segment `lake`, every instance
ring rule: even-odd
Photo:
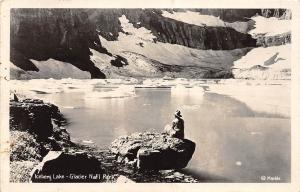
[[[109,146],[112,141],[118,137],[136,132],[161,132],[167,124],[172,122],[176,109],[180,109],[185,121],[185,136],[196,143],[196,150],[188,166],[183,171],[193,175],[204,182],[272,182],[272,180],[264,181],[264,176],[278,178],[275,182],[290,182],[290,132],[290,118],[267,112],[259,112],[252,109],[246,103],[225,95],[203,90],[201,86],[194,88],[146,88],[122,87],[128,95],[119,95],[115,88],[108,88],[93,85],[90,89],[75,89],[47,94],[43,92],[36,92],[39,98],[51,101],[60,107],[61,111],[70,122],[68,129],[72,137],[83,142],[92,142],[101,148]],[[36,86],[35,91],[40,90]]]

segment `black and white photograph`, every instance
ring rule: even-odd
[[[9,183],[291,183],[292,172],[291,123],[292,38],[293,10],[286,8],[171,8],[10,8],[9,13],[9,96],[7,125],[9,123]]]

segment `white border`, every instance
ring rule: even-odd
[[[1,182],[1,186],[0,191],[6,192],[7,191],[33,191],[41,192],[46,191],[134,191],[187,191],[191,192],[196,191],[217,191],[235,191],[239,192],[246,191],[270,191],[275,192],[279,191],[300,192],[300,144],[300,76],[299,72],[300,64],[300,51],[299,47],[300,39],[300,28],[299,22],[300,16],[299,1],[263,0],[241,1],[235,0],[212,0],[208,1],[192,0],[153,0],[149,1],[135,0],[79,0],[18,0],[7,0],[1,3],[1,63],[0,70],[1,74],[0,89],[1,98],[0,109],[1,115],[0,120],[1,154],[0,152],[1,172],[0,176]],[[176,184],[178,183],[162,184],[62,184],[21,184],[9,183],[9,153],[8,108],[9,88],[7,78],[9,78],[9,51],[10,17],[9,12],[10,8],[194,8],[200,8],[287,8],[292,9],[292,66],[291,99],[292,103],[291,122],[292,128],[291,132],[292,154],[292,162],[291,183],[276,184],[264,183],[260,184],[232,183],[225,184],[219,183]]]

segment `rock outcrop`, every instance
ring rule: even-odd
[[[38,139],[43,140],[54,135],[54,133],[58,134],[54,128],[55,127],[61,126],[64,120],[57,106],[49,103],[45,103],[41,100],[37,99],[25,99],[20,101],[12,100],[10,102],[10,126],[12,130],[27,131],[34,134],[38,136]],[[63,132],[66,130],[64,129],[59,130]]]
[[[182,140],[177,138],[173,138],[165,134],[155,133],[136,133],[129,136],[124,136],[117,139],[111,144],[111,151],[118,155],[118,160],[125,163],[133,164],[138,168],[142,170],[157,170],[176,169],[180,169],[186,167],[194,152],[195,148],[195,143],[191,141],[186,139]]]
[[[261,15],[267,18],[272,17],[280,18],[289,19],[291,18],[291,14],[290,10],[282,9],[261,9]]]
[[[290,44],[291,42],[291,34],[289,31],[288,33],[280,34],[272,36],[257,35],[255,38],[257,39],[257,45],[259,46],[268,47],[273,46],[277,46],[281,45]]]
[[[104,171],[101,167],[101,163],[94,157],[90,156],[86,153],[69,153],[58,151],[49,151],[49,153],[44,157],[42,162],[39,163],[32,172],[31,177],[31,182],[40,183],[47,183],[52,182],[59,183],[63,183],[70,182],[68,183],[77,182],[75,183],[82,182],[98,182],[102,180]]]
[[[42,100],[34,99],[22,99],[13,94],[10,103],[10,115],[9,119],[10,127],[10,140],[11,144],[10,153],[10,167],[11,171],[10,178],[10,182],[28,182],[30,177],[30,172],[34,166],[38,164],[47,153],[51,150],[64,150],[74,145],[71,141],[69,133],[65,130],[66,120],[64,119],[57,106],[48,103],[44,103]]]

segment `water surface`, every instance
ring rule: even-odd
[[[166,125],[172,122],[174,110],[181,109],[185,123],[185,131],[186,137],[196,142],[196,150],[193,157],[185,171],[198,177],[204,182],[265,182],[262,176],[280,177],[279,182],[289,182],[290,178],[290,119],[278,117],[274,114],[264,114],[253,111],[246,104],[227,96],[207,92],[203,94],[179,94],[166,88],[136,88],[136,96],[123,98],[90,98],[86,96],[87,92],[81,91],[68,93],[62,92],[40,96],[49,98],[59,106],[62,112],[71,121],[68,129],[72,137],[82,140],[92,140],[98,147],[107,147],[116,137],[137,132],[152,131],[161,132]],[[98,93],[111,91],[111,89],[97,88],[92,91]]]

